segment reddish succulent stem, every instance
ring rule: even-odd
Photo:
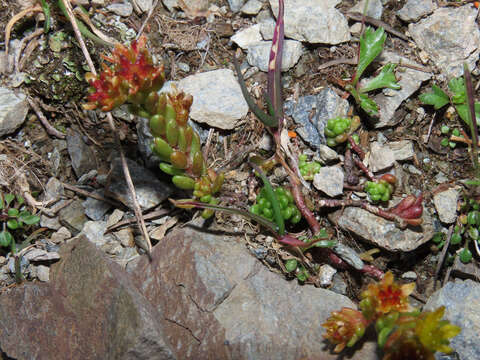
[[[305,203],[299,187],[290,176],[290,183],[292,186],[292,194],[294,198],[296,204],[299,210],[303,216],[307,221],[313,233],[313,234],[317,234],[321,229],[320,225],[316,219],[315,216],[306,205]]]
[[[347,135],[347,138],[351,146],[351,148],[359,157],[362,161],[363,161],[365,157],[365,153],[360,147],[353,139],[351,136],[352,135]]]
[[[373,173],[364,165],[362,161],[357,158],[354,158],[354,161],[358,168],[359,167],[361,169],[370,181],[375,181],[375,179]]]

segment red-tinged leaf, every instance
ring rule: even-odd
[[[311,243],[307,243],[294,237],[287,234],[277,239],[278,242],[285,245],[300,247],[307,247],[311,246]]]
[[[279,10],[273,36],[271,49],[269,58],[268,71],[268,79],[267,94],[278,121],[280,129],[281,128],[283,119],[283,104],[282,99],[281,76],[282,59],[284,38],[284,0],[279,0]]]
[[[389,211],[390,212],[396,215],[400,215],[400,213],[414,204],[417,200],[415,196],[413,195],[409,195]]]

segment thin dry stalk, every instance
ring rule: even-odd
[[[138,202],[135,189],[126,160],[125,154],[123,150],[113,118],[109,111],[107,114],[107,119],[111,130],[114,135],[115,141],[120,153],[123,172],[130,192],[132,196],[133,208],[137,221],[138,226],[141,230],[146,242],[146,251],[148,256],[150,257],[152,247],[150,238],[147,231],[144,219],[141,212],[140,206]],[[76,23],[70,4],[69,0],[62,0],[63,3],[66,9],[77,40],[85,57],[90,70],[92,74],[97,75],[97,73],[87,49],[85,43]]]

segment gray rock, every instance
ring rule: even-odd
[[[250,65],[258,67],[262,71],[267,72],[268,68],[269,56],[272,43],[271,41],[263,41],[251,44],[248,48],[247,60]],[[281,67],[282,71],[286,71],[293,67],[299,60],[303,52],[303,47],[301,42],[293,40],[285,40],[282,55],[282,65]]]
[[[444,318],[448,320],[462,329],[461,333],[455,337],[450,341],[450,345],[457,354],[457,356],[437,355],[436,359],[451,359],[480,360],[480,354],[478,350],[480,347],[480,317],[480,304],[478,300],[480,297],[480,284],[471,280],[457,280],[454,282],[449,282],[442,288],[434,293],[428,300],[424,308],[426,310],[432,311],[443,305],[446,309]]]
[[[237,45],[243,49],[247,49],[251,45],[262,41],[262,37],[260,33],[260,27],[259,23],[249,27],[241,30],[235,33],[230,39],[237,44]]]
[[[402,102],[411,96],[421,86],[422,82],[430,79],[432,74],[408,68],[403,68],[401,73],[398,77],[401,79],[397,82],[401,85],[401,90],[394,90],[388,89],[373,98],[379,107],[380,111],[380,117],[379,121],[375,123],[375,128],[379,128],[389,126],[393,126],[403,118],[395,119],[393,115]],[[384,51],[376,60],[384,64],[388,62],[395,63],[404,63],[418,66],[419,65],[392,52]]]
[[[302,358],[332,360],[338,357],[330,353],[322,338],[324,331],[321,325],[333,310],[338,310],[343,306],[356,308],[354,304],[347,298],[327,290],[297,285],[295,281],[287,282],[280,276],[269,271],[252,256],[237,239],[221,234],[216,235],[198,231],[192,228],[185,227],[170,234],[162,240],[161,245],[153,248],[151,263],[145,257],[133,261],[126,267],[147,298],[162,311],[169,340],[179,359],[298,359]],[[353,355],[354,359],[377,359],[372,343],[367,343]],[[282,329],[282,337],[278,336],[278,329]],[[234,267],[231,261],[232,257],[236,259]]]
[[[241,9],[244,4],[245,0],[228,0],[228,3],[232,12],[237,12]]]
[[[177,358],[166,340],[162,324],[164,317],[140,294],[136,285],[120,267],[110,261],[86,239],[79,239],[62,248],[62,260],[51,268],[50,283],[28,283],[0,294],[0,333],[9,335],[0,338],[0,348],[7,357],[18,359],[49,359],[53,360],[70,359],[145,359],[172,360]]]
[[[433,195],[433,199],[435,207],[441,221],[446,224],[450,224],[454,223],[457,217],[457,204],[459,197],[459,190],[456,188],[449,188],[448,190],[436,193]]]
[[[297,40],[312,43],[337,44],[350,40],[350,34],[347,20],[335,7],[341,0],[285,0],[285,9],[284,14],[285,28],[285,36]],[[277,16],[278,12],[278,0],[269,0],[274,15]]]
[[[62,183],[57,179],[53,177],[51,177],[45,186],[45,190],[43,196],[43,201],[47,202],[52,200],[56,200],[65,195],[64,187]]]
[[[402,140],[400,141],[392,142],[388,143],[388,146],[393,153],[393,158],[394,156],[395,161],[402,161],[411,160],[413,157],[415,153],[414,151],[413,142],[409,140]]]
[[[348,113],[349,104],[347,100],[343,99],[335,93],[332,89],[327,87],[321,90],[319,94],[315,95],[310,95],[299,98],[297,103],[290,101],[285,102],[284,106],[285,114],[292,117],[295,122],[301,126],[296,129],[297,133],[310,145],[318,149],[321,144],[326,144],[326,139],[324,133],[324,129],[328,120],[338,116],[344,116]]]
[[[426,52],[438,68],[449,77],[457,77],[463,75],[463,63],[466,62],[470,69],[474,69],[479,56],[480,36],[480,32],[476,23],[477,11],[471,4],[456,8],[443,7],[436,10],[433,14],[417,23],[409,25],[409,31],[418,47]]]
[[[23,255],[29,262],[48,261],[56,260],[60,259],[60,255],[56,252],[49,252],[45,250],[37,248],[32,248],[32,249],[28,251]]]
[[[29,107],[26,97],[23,93],[16,93],[5,87],[0,87],[0,137],[11,133],[21,126],[25,120]]]
[[[337,152],[328,146],[321,143],[318,147],[318,160],[324,164],[326,164],[339,160],[339,156]]]
[[[88,240],[94,244],[99,248],[108,243],[114,240],[114,236],[111,234],[105,234],[107,227],[105,221],[87,221],[84,225],[81,232],[77,237],[81,237]]]
[[[343,260],[354,268],[358,270],[360,270],[364,267],[364,263],[363,262],[358,255],[354,250],[340,243],[336,243],[338,244],[335,244],[334,249],[335,253],[339,255]]]
[[[433,220],[426,210],[423,213],[423,224],[419,227],[412,228],[408,227],[404,230],[397,228],[393,222],[386,220],[360,208],[354,207],[349,207],[335,212],[329,216],[332,221],[343,229],[351,232],[370,243],[389,251],[411,251],[430,240],[434,233]]]
[[[74,234],[78,234],[82,230],[83,226],[87,220],[87,219],[84,213],[84,209],[82,205],[82,201],[76,200],[71,203],[65,207],[60,210],[58,214],[60,224],[66,227],[70,231]]]
[[[65,227],[61,227],[56,232],[51,235],[50,240],[52,243],[56,244],[60,244],[69,239],[72,237],[70,231]]]
[[[434,4],[432,0],[407,0],[406,4],[396,13],[403,21],[410,22],[416,22],[422,17],[431,13],[436,9],[436,4]]]
[[[133,233],[131,228],[124,228],[114,233],[115,237],[116,237],[123,247],[131,247],[135,246]]]
[[[276,23],[274,18],[270,17],[268,17],[259,22],[260,26],[260,32],[264,40],[272,40],[273,38],[274,31],[275,25]]]
[[[388,145],[382,145],[378,142],[373,142],[370,147],[369,166],[373,172],[376,172],[387,169],[393,166],[395,160],[394,153]]]
[[[322,167],[318,173],[314,175],[313,183],[314,187],[318,190],[322,191],[327,195],[331,197],[335,197],[342,194],[343,190],[344,174],[341,168],[337,166],[333,166],[329,167]]]
[[[247,114],[248,110],[248,105],[244,99],[239,85],[232,71],[227,69],[221,69],[188,76],[177,83],[179,88],[185,92],[193,96],[193,103],[191,108],[190,117],[196,121],[207,124],[210,126],[222,129],[232,129],[238,126],[239,120]]]
[[[92,170],[96,169],[95,158],[93,152],[87,144],[83,140],[81,135],[77,132],[70,129],[67,132],[67,146],[70,157],[71,158],[72,166],[77,177],[78,178]]]
[[[369,16],[376,19],[381,19],[382,14],[383,12],[383,8],[381,0],[369,0],[368,7],[366,12],[365,15]],[[361,0],[361,1],[351,8],[350,12],[358,12],[363,14],[364,12],[365,4],[366,0]]]
[[[40,217],[40,226],[43,227],[54,230],[59,230],[62,226],[57,216],[53,217],[50,217],[44,214],[43,213]]]
[[[337,270],[331,266],[327,264],[320,266],[320,268],[318,274],[318,281],[320,285],[320,286],[325,287],[330,286],[332,283],[334,275],[337,273]]]
[[[245,14],[248,15],[255,15],[259,13],[263,5],[262,1],[256,0],[248,0],[243,6],[240,11]]]
[[[44,265],[38,265],[36,268],[36,273],[38,280],[44,282],[49,282],[50,268]]]
[[[179,7],[178,6],[177,0],[162,0],[162,2],[167,9],[171,12],[173,12],[175,7]]]
[[[95,221],[104,219],[105,214],[111,209],[112,205],[106,202],[89,197],[82,203],[85,210],[85,213],[90,219]],[[104,196],[104,190],[97,190],[92,193]]]
[[[403,273],[401,276],[402,279],[415,281],[416,280],[418,276],[417,275],[414,271],[410,271]]]
[[[118,223],[123,217],[125,213],[119,209],[115,209],[111,215],[109,217],[106,224],[107,228]]]
[[[142,209],[149,209],[159,204],[168,198],[173,193],[173,186],[168,183],[160,181],[152,172],[142,167],[132,160],[127,159],[127,164],[130,171],[133,183],[135,187],[137,200]],[[118,200],[130,208],[133,208],[131,195],[129,191],[124,177],[120,158],[115,158],[111,163],[112,169],[109,175],[107,186],[105,189],[105,194]]]
[[[133,7],[131,3],[127,2],[122,2],[124,3],[114,3],[107,6],[107,9],[117,15],[124,17],[128,17],[132,14],[133,10]]]
[[[148,12],[152,7],[153,5],[153,0],[133,0],[136,5],[137,5],[137,9],[140,10],[140,13]]]
[[[480,270],[476,263],[470,262],[465,264],[460,260],[459,256],[456,256],[451,272],[452,276],[457,277],[463,279],[470,279],[480,283]]]

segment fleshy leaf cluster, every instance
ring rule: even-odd
[[[361,296],[360,311],[344,307],[338,312],[334,311],[323,325],[327,331],[323,336],[335,345],[334,351],[338,353],[346,347],[352,347],[364,334],[367,327],[375,323],[378,344],[383,351],[383,360],[418,359],[433,360],[436,351],[450,354],[453,350],[449,345],[451,339],[460,333],[461,329],[446,320],[442,320],[446,309],[442,306],[434,311],[421,311],[414,309],[410,306],[408,296],[414,291],[414,283],[401,285],[394,281],[392,272],[387,272],[382,280],[376,284],[370,284]]]

